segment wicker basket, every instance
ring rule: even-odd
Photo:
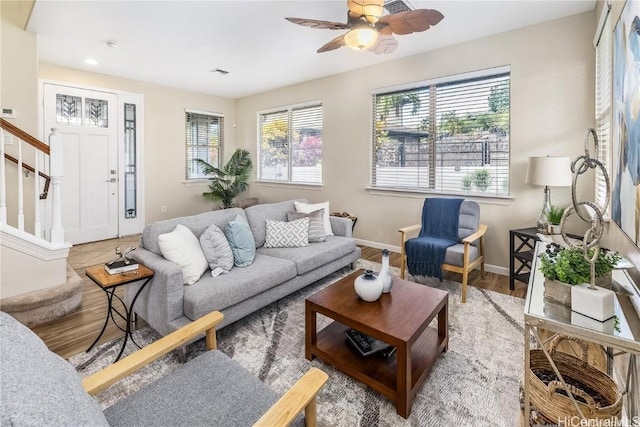
[[[569,378],[582,384],[588,389],[596,390],[606,400],[607,406],[597,407],[593,398],[583,390],[571,385],[567,385],[574,397],[578,396],[588,403],[576,401],[586,419],[611,420],[619,417],[622,407],[622,395],[612,378],[588,364],[587,344],[572,337],[559,336],[554,338],[549,346],[549,352],[560,373],[565,379]],[[530,395],[531,403],[536,407],[543,418],[553,423],[575,416],[580,416],[569,397],[555,390],[566,390],[560,381],[551,381],[547,386],[534,374],[533,370],[541,370],[553,372],[553,368],[541,349],[530,350],[530,366],[528,372],[530,380]],[[564,339],[569,339],[577,342],[582,350],[582,358],[580,359],[562,352],[556,352],[557,345]]]

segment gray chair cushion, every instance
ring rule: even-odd
[[[281,221],[287,221],[287,211],[295,211],[294,199],[282,202],[270,204],[262,204],[249,207],[245,210],[246,217],[254,237],[256,246],[258,248],[264,245],[266,237],[266,219]],[[296,199],[295,201],[301,201],[306,202],[306,199]]]
[[[211,350],[189,361],[174,371],[145,387],[136,393],[122,400],[104,411],[111,426],[235,426],[251,426],[277,401],[279,396],[256,377],[218,350]]]
[[[295,263],[298,275],[302,275],[348,254],[353,252],[356,248],[355,241],[351,238],[336,236],[327,236],[326,241],[312,244],[306,247],[298,248],[258,248],[257,252],[272,257],[280,258],[292,261]]]
[[[168,220],[154,222],[148,225],[143,229],[142,238],[142,244],[144,248],[158,255],[162,255],[158,243],[158,236],[173,231],[179,223],[189,228],[198,239],[211,224],[215,224],[219,229],[224,230],[229,221],[233,220],[237,214],[246,219],[243,209],[236,208],[225,209],[213,211],[191,216],[175,218]]]
[[[184,288],[184,313],[190,320],[195,320],[213,311],[227,308],[292,279],[296,276],[296,267],[293,262],[256,253],[255,261],[249,266],[244,268],[235,268],[228,274],[223,274],[216,277],[206,274],[195,284]],[[305,248],[295,248],[300,250]]]
[[[480,216],[480,208],[477,202],[468,200],[464,200],[460,207],[458,234],[459,242],[477,230],[479,226]]]
[[[444,263],[447,264],[463,267],[464,251],[464,244],[459,243],[448,248],[445,255]],[[470,263],[477,259],[479,255],[479,250],[476,246],[470,245],[469,248],[469,261]]]
[[[6,313],[0,311],[0,382],[2,409],[1,407],[0,425],[5,426],[107,426],[108,424],[97,402],[83,390],[80,376],[71,365],[57,355],[51,352],[37,335]]]

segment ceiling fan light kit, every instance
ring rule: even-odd
[[[379,34],[376,30],[365,23],[358,25],[344,35],[344,41],[347,46],[355,50],[361,50],[368,49],[376,43]]]
[[[347,23],[301,18],[284,18],[292,23],[317,29],[348,30],[345,34],[340,35],[319,48],[316,52],[321,53],[337,49],[345,45],[356,50],[368,50],[378,54],[386,54],[395,51],[398,44],[392,34],[403,35],[425,31],[440,22],[444,17],[439,11],[430,9],[420,9],[403,11],[389,15],[384,15],[384,0],[347,0],[348,11],[347,18]]]

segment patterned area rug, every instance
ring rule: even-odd
[[[460,283],[424,278],[408,278],[413,281],[449,291],[449,350],[439,358],[413,402],[410,418],[405,419],[397,415],[393,404],[383,396],[318,360],[310,362],[304,358],[304,299],[350,273],[351,269],[343,269],[308,287],[220,330],[218,334],[218,348],[250,371],[277,392],[282,393],[289,387],[312,365],[329,373],[329,380],[320,394],[318,402],[319,425],[327,426],[512,426],[517,424],[519,417],[518,389],[523,367],[523,299],[469,287],[466,305],[460,302]],[[179,363],[176,355],[172,352],[96,396],[104,408],[176,368]],[[69,359],[83,377],[106,366],[113,361],[122,344],[119,339],[94,349],[89,353],[81,353]],[[159,338],[150,327],[135,331],[135,339],[141,346]],[[204,351],[204,339],[188,347],[188,358],[192,358]],[[368,268],[379,272],[380,264],[359,260],[356,268]],[[319,329],[330,321],[319,316]],[[128,344],[125,355],[137,349]],[[391,272],[398,276],[398,268]]]

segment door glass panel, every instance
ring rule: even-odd
[[[101,127],[105,128],[108,127],[108,101],[99,99],[85,98],[85,124],[89,126]]]
[[[136,204],[137,198],[137,172],[136,149],[136,105],[124,103],[124,122],[125,126],[124,137],[124,187],[125,195],[124,208],[125,210],[124,214],[126,219],[137,218],[137,213]]]
[[[82,98],[80,97],[61,94],[56,94],[56,121],[58,124],[69,125],[82,125]]]

